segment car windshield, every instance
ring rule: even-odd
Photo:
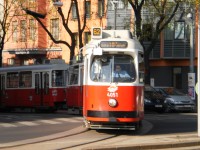
[[[134,61],[133,57],[132,57],[128,55],[112,55],[107,54],[100,56],[96,56],[94,57],[91,65],[91,69],[90,76],[93,81],[98,82],[134,82],[136,79],[136,73]]]
[[[153,87],[149,86],[145,86],[144,91],[145,97],[149,99],[153,99],[151,98],[156,99],[162,99],[163,98],[162,94],[156,91]]]

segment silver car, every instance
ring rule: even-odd
[[[156,91],[160,93],[165,96],[165,110],[166,112],[179,111],[183,111],[192,112],[194,111],[196,106],[194,101],[187,95],[180,91],[172,87],[155,87]]]

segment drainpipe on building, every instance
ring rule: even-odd
[[[187,16],[188,20],[189,18],[191,22],[191,27],[190,30],[191,28],[190,35],[190,73],[194,73],[194,21],[193,20],[194,18],[192,13],[189,13]]]
[[[198,132],[198,137],[200,137],[200,110],[199,112],[200,108],[200,23],[198,26],[198,36],[197,41],[198,39],[197,43],[198,41],[198,62],[197,66],[198,64],[197,72],[198,70],[197,75],[197,81],[196,88],[197,98],[198,96],[197,101],[197,107],[198,117],[197,115],[198,119],[197,117],[198,123],[198,128],[197,126]]]

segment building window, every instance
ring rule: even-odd
[[[36,33],[36,29],[35,20],[34,19],[30,19],[29,22],[29,39],[35,41]]]
[[[77,48],[79,44],[78,33],[74,33],[75,40],[76,46]]]
[[[118,4],[117,9],[124,9],[125,8],[124,3],[123,1],[118,1]]]
[[[55,19],[51,19],[51,32],[54,38],[57,40],[59,39],[59,19],[57,18]]]
[[[6,61],[9,61],[6,63],[10,66],[14,65],[15,61],[13,58],[10,58]]]
[[[31,9],[35,10],[36,6],[36,0],[30,0],[28,1],[29,9],[33,8]]]
[[[21,20],[20,24],[21,32],[21,42],[25,42],[27,38],[26,25],[26,21],[25,20]]]
[[[86,15],[86,18],[90,18],[91,6],[91,2],[90,1],[86,1],[86,11],[85,9],[86,13],[85,11]]]
[[[183,21],[179,21],[175,22],[175,27],[174,30],[175,28],[174,39],[185,39],[185,22]]]
[[[29,61],[28,60],[24,60],[23,63],[23,65],[29,65]]]
[[[188,39],[186,40],[190,39],[190,26],[186,24],[184,23],[186,22],[181,21],[183,22],[175,22],[169,23],[167,27],[165,28],[164,33],[164,39],[167,40],[172,40],[176,39],[174,40],[183,39]]]
[[[105,3],[104,5],[104,0],[98,0],[98,13],[99,17],[100,17],[104,16],[105,6],[104,7]]]
[[[169,23],[167,27],[165,28],[164,33],[164,39],[167,40],[173,40],[174,34],[174,23]]]
[[[85,44],[87,44],[91,39],[91,33],[89,32],[85,32]]]
[[[12,34],[13,32],[12,36],[12,40],[13,42],[17,42],[17,31],[18,33],[17,29],[18,25],[17,21],[13,21],[12,24]]]
[[[77,19],[77,17],[76,6],[74,2],[72,5],[72,19]]]

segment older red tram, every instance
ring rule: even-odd
[[[117,129],[134,130],[139,127],[143,119],[144,115],[144,106],[143,97],[144,99],[143,88],[144,85],[143,80],[144,73],[143,60],[143,48],[137,40],[131,36],[130,32],[125,30],[101,30],[101,28],[93,28],[92,36],[92,40],[86,47],[84,61],[84,70],[83,93],[83,115],[86,127],[93,129]]]
[[[82,114],[83,102],[83,63],[75,63],[71,65],[70,66],[68,70],[68,82],[66,90],[67,92],[67,99],[66,103],[67,105],[67,109],[68,113],[73,114]]]
[[[61,108],[66,107],[66,83],[67,71],[69,66],[65,63],[61,63],[55,62],[58,64],[51,64],[53,63],[39,65],[21,66],[0,68],[0,86],[1,90],[0,95],[0,108],[4,110],[5,109],[9,110],[19,108],[31,108],[31,110],[49,110],[53,111]]]

